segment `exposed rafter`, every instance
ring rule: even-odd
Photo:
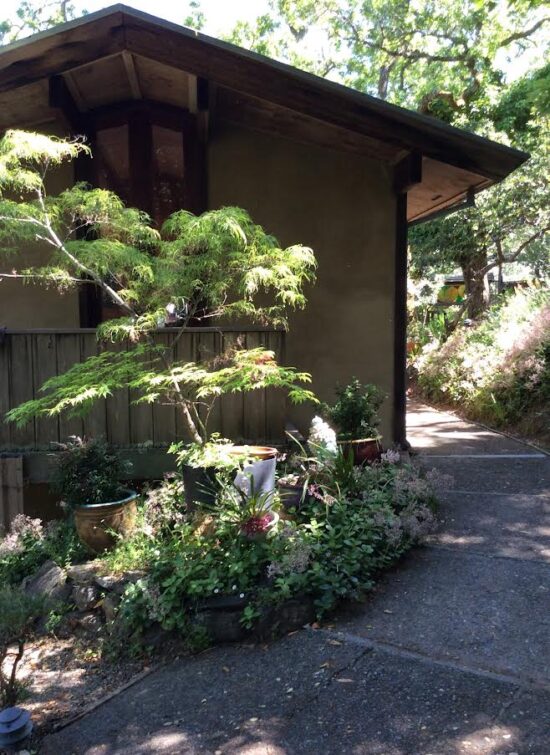
[[[131,92],[134,99],[142,99],[142,94],[139,79],[133,57],[131,53],[125,50],[121,53]]]

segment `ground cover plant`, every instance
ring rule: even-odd
[[[424,397],[460,408],[467,416],[500,427],[516,428],[524,433],[548,439],[550,395],[550,296],[547,290],[535,290],[518,291],[501,297],[481,320],[470,327],[460,327],[444,342],[434,340],[425,347],[416,361],[419,389]]]
[[[314,448],[306,463],[308,479],[307,492],[298,508],[286,509],[276,494],[269,497],[269,510],[279,512],[276,520],[266,518],[263,528],[255,500],[243,506],[241,495],[228,477],[222,484],[215,505],[186,512],[181,506],[181,484],[176,477],[149,492],[141,510],[141,522],[135,534],[104,557],[111,570],[144,569],[143,577],[128,587],[118,610],[118,630],[123,632],[124,647],[139,647],[139,639],[153,624],[205,642],[198,616],[210,599],[227,595],[245,600],[240,622],[251,629],[268,609],[292,597],[312,599],[315,613],[319,619],[345,599],[360,599],[372,586],[379,571],[391,564],[433,527],[436,489],[444,481],[434,472],[424,476],[411,466],[399,464],[399,453],[388,451],[381,461],[370,466],[356,467],[343,453]],[[300,451],[298,459],[287,460],[287,465],[305,465]],[[283,463],[281,475],[288,473]]]

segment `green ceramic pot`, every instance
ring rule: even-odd
[[[117,501],[95,504],[74,506],[74,512],[75,526],[80,539],[93,553],[99,554],[114,547],[117,541],[117,536],[128,537],[134,529],[137,511],[136,501],[139,493],[129,490],[124,490],[126,497]]]

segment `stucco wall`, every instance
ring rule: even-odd
[[[47,289],[40,285],[23,283],[21,280],[5,279],[0,281],[0,327],[15,328],[38,328],[79,327],[78,293],[73,289],[62,295],[54,288]],[[15,254],[7,256],[0,251],[0,271],[9,273],[13,270],[19,272],[29,266],[47,264],[49,257],[48,249],[37,244],[30,244]],[[56,194],[73,183],[73,168],[71,164],[66,164],[49,173],[47,180],[47,189],[50,194]],[[49,133],[62,133],[54,127],[48,129]]]
[[[229,124],[218,123],[209,145],[208,164],[208,196],[210,209],[230,204],[245,207],[255,220],[277,236],[284,245],[300,243],[313,247],[318,261],[318,281],[308,292],[308,308],[292,315],[287,340],[287,363],[311,372],[314,380],[313,388],[322,400],[331,400],[336,382],[346,382],[353,376],[380,385],[388,394],[383,411],[383,432],[386,439],[391,437],[391,399],[393,388],[393,343],[395,198],[392,192],[390,178],[381,164],[356,155],[326,150],[245,130]],[[292,409],[291,417],[303,428],[310,416],[308,411]]]

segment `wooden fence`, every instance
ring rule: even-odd
[[[47,378],[64,372],[72,365],[98,353],[100,349],[118,350],[127,348],[127,344],[98,344],[95,329],[75,329],[71,330],[8,330],[0,333],[0,449],[48,449],[52,442],[59,442],[71,435],[104,436],[117,446],[126,447],[149,445],[162,446],[179,439],[187,439],[184,426],[174,406],[132,405],[134,397],[128,389],[96,404],[88,415],[81,419],[62,416],[50,419],[37,419],[21,428],[2,420],[6,411],[40,394],[39,389]],[[278,391],[257,390],[246,394],[233,394],[222,398],[212,413],[210,429],[234,440],[253,442],[278,442],[284,437],[285,397]],[[275,330],[245,329],[190,328],[186,330],[176,344],[176,358],[188,361],[217,355],[239,337],[246,348],[262,346],[274,351],[279,360],[284,361],[284,332]],[[154,334],[155,342],[169,346],[180,332],[175,329],[161,329]]]

